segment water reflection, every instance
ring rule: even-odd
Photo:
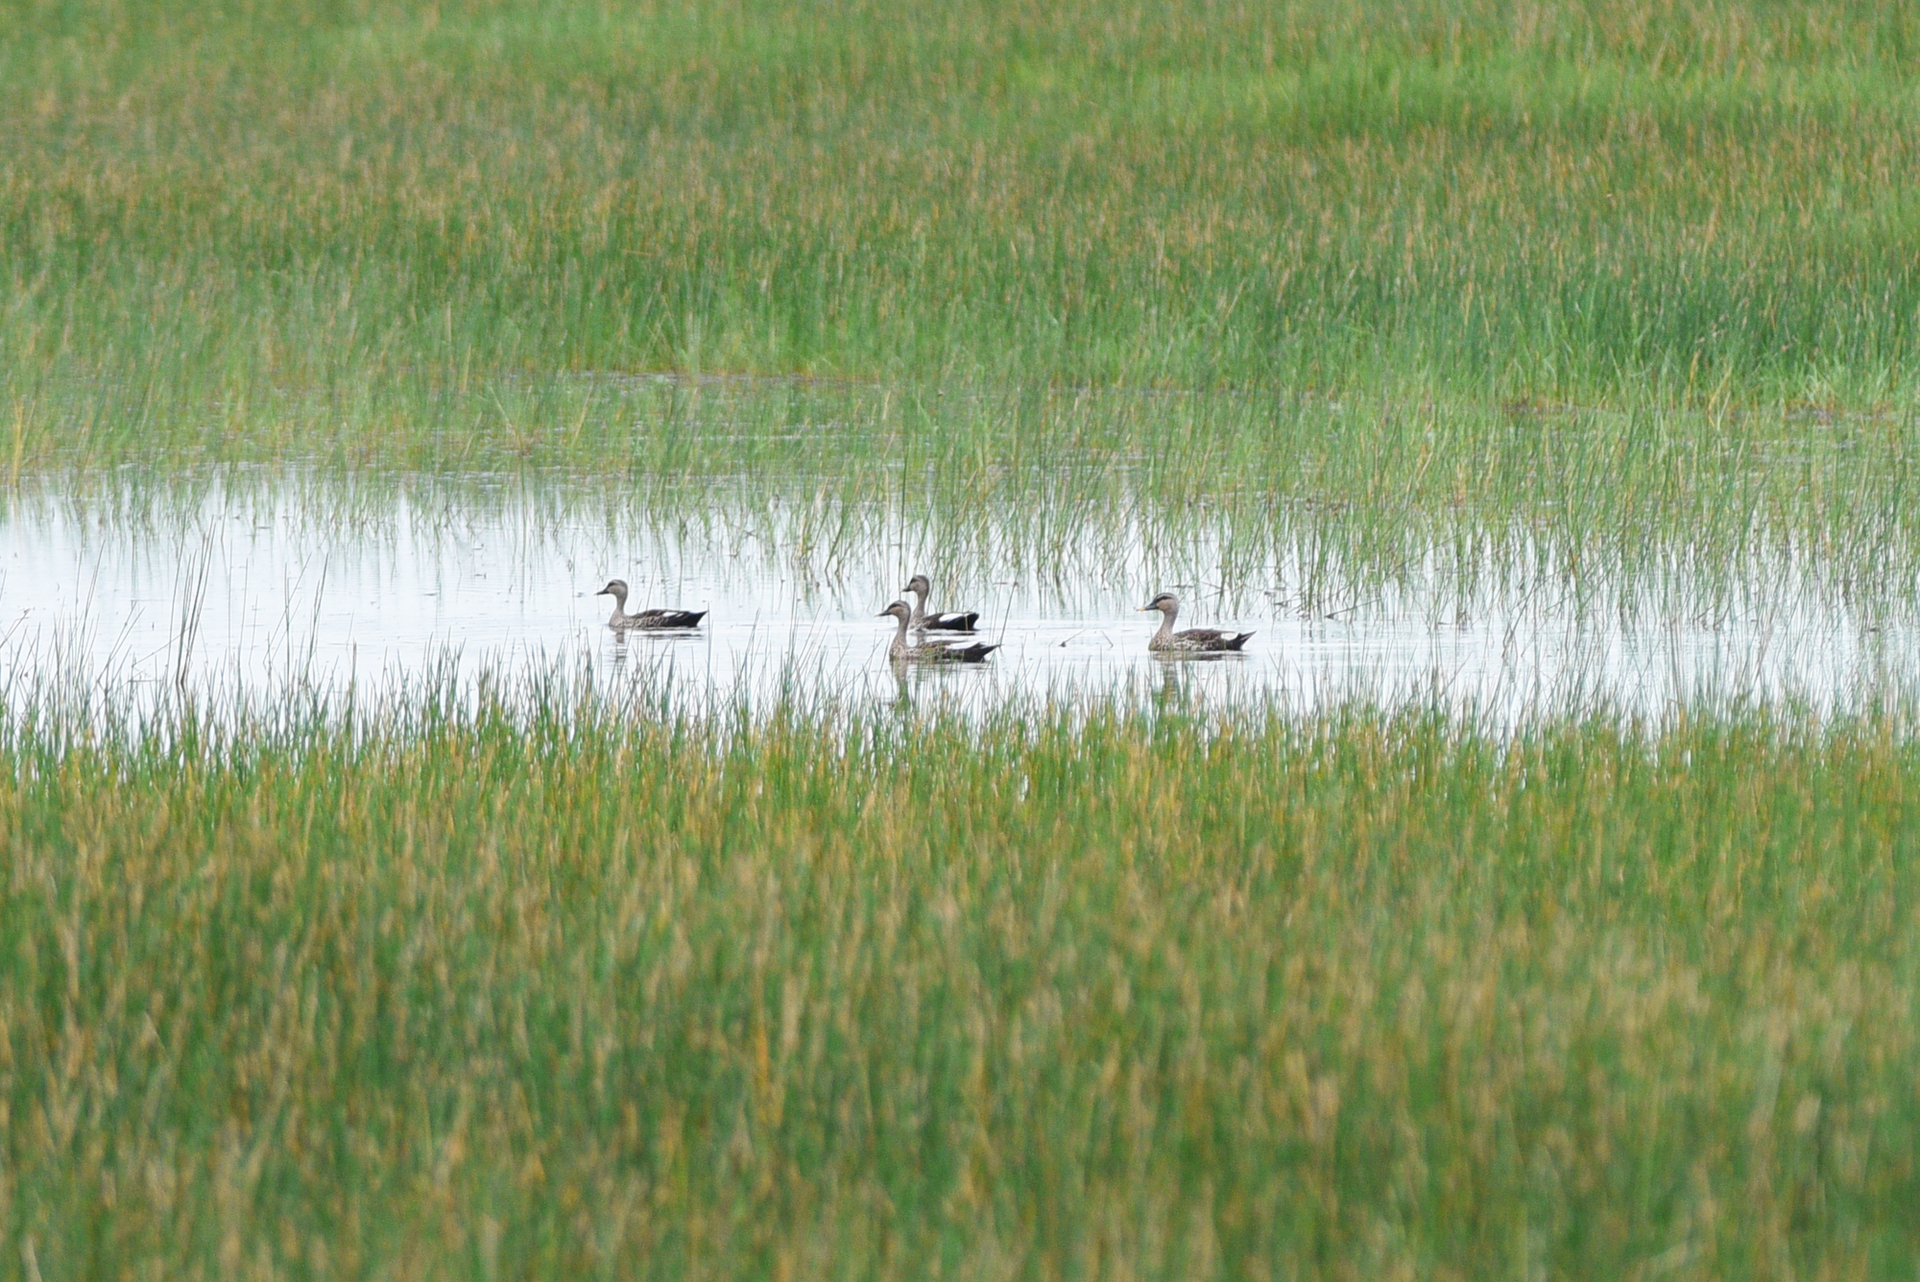
[[[1422,701],[1501,714],[1606,704],[1649,714],[1698,698],[1794,699],[1822,709],[1907,696],[1920,674],[1913,620],[1808,587],[1820,577],[1783,564],[1747,593],[1696,589],[1682,561],[1657,578],[1565,580],[1529,567],[1554,563],[1522,543],[1514,564],[1480,566],[1469,591],[1433,557],[1390,577],[1343,577],[1306,538],[1255,567],[1240,562],[1227,532],[1196,527],[1183,543],[1097,531],[1097,568],[1074,576],[1001,577],[944,566],[943,594],[982,608],[981,639],[1000,647],[985,664],[895,665],[886,658],[895,623],[874,616],[912,571],[932,564],[941,534],[883,513],[844,525],[829,553],[787,541],[780,512],[765,513],[753,540],[726,526],[556,504],[538,491],[465,507],[401,495],[343,520],[307,489],[266,486],[243,492],[210,487],[188,502],[129,510],[15,497],[0,523],[0,660],[15,681],[57,671],[132,692],[200,684],[268,694],[293,684],[322,691],[373,679],[406,684],[451,664],[457,677],[583,667],[601,680],[638,681],[695,705],[780,695],[917,707],[1122,697],[1190,708],[1273,701],[1301,709],[1362,698],[1388,705]],[[1158,618],[1136,612],[1143,595],[1163,587],[1182,589],[1186,623],[1257,630],[1246,654],[1153,656],[1146,647]],[[614,576],[632,583],[634,605],[711,611],[689,632],[610,631],[600,587]],[[1048,550],[1009,545],[1002,564],[1073,555],[1050,529]]]

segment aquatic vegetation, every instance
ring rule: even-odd
[[[1433,708],[1205,706],[1172,682],[1141,698],[1010,699],[957,713],[922,683],[880,707],[789,685],[757,705],[692,710],[660,689],[443,675],[389,696],[292,685],[278,703],[209,694],[186,669],[124,705],[58,646],[10,667],[0,725],[0,1268],[64,1276],[1909,1276],[1920,1247],[1915,1060],[1920,727],[1866,679],[1915,609],[1916,156],[1920,13],[1896,3],[1047,3],[229,4],[0,4],[0,503],[178,539],[267,510],[383,536],[508,511],[534,543],[588,521],[792,575],[796,593],[923,570],[977,602],[1002,578],[1052,605],[1204,581],[1263,633],[1411,601],[1439,627],[1558,613],[1703,627],[1833,617],[1834,638],[1782,627],[1793,653],[1849,649],[1865,692],[1818,708],[1690,700],[1645,723],[1594,698],[1509,723]],[[176,638],[199,619],[206,557],[176,592]]]
[[[1317,394],[1416,419],[1431,397],[1536,413],[1562,406],[1800,409],[1823,418],[1907,403],[1917,309],[1908,110],[1920,23],[1897,3],[1556,6],[1515,17],[1501,4],[1343,2],[1271,6],[1054,4],[589,6],[534,4],[16,7],[0,41],[0,267],[11,287],[0,325],[14,467],[180,449],[196,455],[455,467],[527,454],[602,459],[634,431],[626,389],[581,375],[751,375],[776,402],[810,381],[869,386],[871,425],[947,415],[941,401],[984,389]]]
[[[603,10],[572,5],[16,7],[0,32],[0,473],[84,486],[128,465],[143,473],[292,462],[351,487],[373,470],[432,478],[560,472],[595,496],[745,527],[769,497],[811,507],[800,541],[809,557],[876,513],[906,511],[972,558],[1011,517],[1054,552],[1129,518],[1235,535],[1233,578],[1296,538],[1384,574],[1448,546],[1470,576],[1547,554],[1574,580],[1682,554],[1739,578],[1784,549],[1811,550],[1862,598],[1913,593],[1913,333],[1911,101],[1916,17],[1896,4],[1555,6],[1520,22],[1498,5],[1345,3],[1272,7],[1010,5],[805,11],[752,3]],[[960,555],[922,567],[964,588]]]
[[[958,553],[923,567],[951,584],[1013,518],[1034,561],[1137,522],[1234,540],[1233,580],[1296,541],[1386,577],[1444,546],[1467,579],[1547,556],[1573,584],[1681,555],[1750,579],[1783,550],[1808,551],[1862,599],[1912,596],[1913,316],[1909,109],[1917,19],[1898,4],[1558,6],[1516,22],[1498,5],[1345,3],[1272,7],[1010,5],[805,11],[754,3],[603,10],[570,5],[18,7],[0,35],[0,471],[84,487],[125,466],[175,482],[183,470],[294,462],[344,488],[376,471],[430,478],[561,473],[596,497],[747,529],[771,497],[810,511],[796,545],[810,559],[879,513],[906,512]]]
[[[1176,701],[1154,710],[1010,708],[991,724],[794,704],[730,720],[575,700],[562,684],[475,698],[444,686],[354,708],[176,709],[148,724],[81,716],[57,695],[0,740],[0,1224],[43,1273],[778,1275],[981,1275],[1527,1272],[1620,1276],[1665,1263],[1683,1274],[1901,1276],[1918,1249],[1915,1100],[1920,743],[1907,716],[1879,713],[1814,730],[1790,717],[1731,709],[1650,728],[1599,715],[1495,734],[1440,714],[1190,717]]]

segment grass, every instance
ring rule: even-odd
[[[379,707],[176,714],[143,726],[50,700],[0,740],[0,1137],[0,1224],[40,1276],[1141,1276],[1905,1276],[1915,1251],[1917,987],[1919,741],[1902,715],[1871,714],[1825,727],[1738,709],[1651,729],[1601,714],[1499,734],[1433,714],[1233,715],[1007,708],[989,726],[792,706],[753,718],[691,718],[573,701],[557,686],[509,698],[420,691]]]
[[[0,702],[0,1272],[22,1276],[1295,1277],[1907,1277],[1916,1241],[1916,725],[1904,711],[1697,708],[1652,727],[1597,709],[1503,729],[1439,713],[1008,704],[963,718],[792,704],[715,716],[602,704],[566,688],[423,687],[376,704],[171,702],[145,722],[79,679],[16,673]],[[1914,608],[1915,147],[1920,15],[1885,0],[1516,2],[765,4],[17,3],[0,5],[0,504],[17,520],[49,501],[163,529],[212,487],[298,487],[311,518],[366,529],[403,494],[436,520],[515,489],[538,521],[643,522],[831,577],[876,547],[941,549],[926,567],[952,586],[1144,561],[1291,598],[1437,577],[1465,603],[1507,578],[1611,610],[1836,599],[1871,625]]]
[[[1913,321],[1912,58],[1920,22],[1899,5],[1382,5],[1348,2],[1261,10],[1224,5],[692,6],[16,5],[0,17],[0,470],[86,488],[109,476],[289,462],[330,475],[547,473],[655,508],[756,507],[770,495],[852,511],[924,500],[943,531],[1030,515],[1034,560],[1057,553],[1061,535],[1113,513],[1242,532],[1269,550],[1295,541],[1384,574],[1440,545],[1490,548],[1466,572],[1527,554],[1623,573],[1681,555],[1732,567],[1811,547],[1862,597],[1910,598]]]
[[[670,371],[859,379],[897,386],[1288,388],[1589,404],[1878,406],[1906,400],[1920,290],[1910,259],[1914,16],[1895,3],[1510,6],[1504,4],[946,6],[578,5],[13,5],[0,53],[0,271],[11,285],[0,331],[22,459],[138,454],[158,437],[212,457],[346,452],[400,459],[494,433],[564,435],[564,422],[511,423],[515,387],[584,372]],[[589,407],[575,431],[585,448],[622,423]]]

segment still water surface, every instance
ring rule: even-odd
[[[1821,710],[1907,696],[1920,686],[1919,630],[1905,617],[1865,617],[1784,571],[1766,588],[1701,611],[1681,568],[1652,583],[1568,585],[1519,573],[1482,574],[1470,595],[1419,563],[1394,578],[1316,585],[1307,609],[1306,571],[1286,554],[1227,585],[1203,535],[1161,555],[1109,524],[1073,573],[998,578],[990,567],[948,567],[933,605],[980,610],[983,637],[1003,647],[984,668],[897,673],[885,657],[893,621],[874,617],[915,569],[939,572],[940,532],[880,518],[846,527],[830,548],[803,548],[799,524],[769,516],[748,540],[712,521],[684,521],[508,488],[480,503],[395,494],[371,504],[319,500],[300,486],[270,484],[134,505],[15,495],[0,518],[0,661],[17,690],[37,676],[76,673],[135,702],[177,684],[269,696],[292,686],[342,689],[350,682],[400,689],[435,674],[508,677],[562,667],[608,682],[642,680],[697,705],[789,693],[847,704],[929,689],[961,703],[1151,695],[1174,689],[1220,704],[1276,702],[1299,709],[1360,699],[1383,705],[1431,701],[1502,717],[1602,704],[1655,716],[1699,699],[1799,700]],[[1190,603],[1180,622],[1257,629],[1245,656],[1163,661],[1145,648],[1158,617],[1133,610],[1161,587],[1176,587]],[[634,586],[632,605],[710,609],[709,623],[690,635],[616,637],[604,625],[612,602],[593,593],[615,575]]]

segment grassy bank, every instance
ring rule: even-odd
[[[1499,737],[1423,714],[1191,722],[1181,714],[1005,712],[990,726],[797,711],[748,723],[619,715],[553,699],[465,710],[420,694],[397,710],[88,729],[56,709],[1,743],[0,1224],[39,1275],[864,1277],[1905,1276],[1916,1248],[1916,861],[1920,749],[1903,719],[1869,718],[1824,729],[1731,712],[1649,733],[1599,716]]]
[[[860,380],[896,410],[945,387],[1241,389],[1478,405],[1872,408],[1906,403],[1920,306],[1911,114],[1920,23],[1905,5],[1345,3],[1326,5],[694,5],[7,5],[0,43],[0,396],[15,467],[153,457],[321,458],[403,464],[562,449],[575,461],[619,456],[635,422],[618,395],[551,407],[562,379],[652,370]]]

